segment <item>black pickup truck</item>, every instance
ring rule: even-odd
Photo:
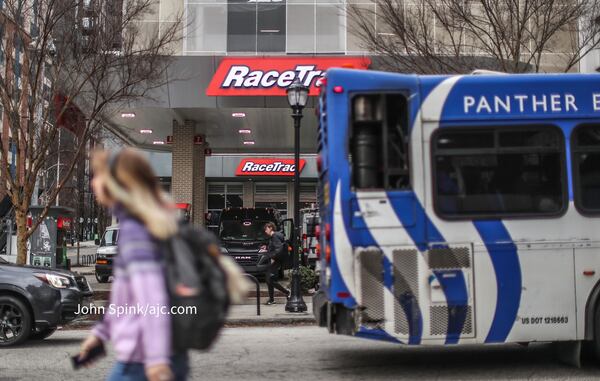
[[[230,256],[247,272],[253,274],[258,274],[262,271],[257,267],[259,256],[267,251],[269,237],[264,232],[264,225],[268,222],[274,222],[278,230],[282,230],[287,239],[291,238],[293,227],[292,220],[282,220],[279,215],[274,209],[268,208],[229,208],[223,210],[220,216],[218,235],[220,239],[222,252]],[[286,263],[284,267],[288,268],[290,264]]]

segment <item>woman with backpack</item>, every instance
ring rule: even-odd
[[[92,161],[94,177],[91,184],[98,203],[113,210],[113,214],[118,218],[120,230],[118,244],[118,255],[115,260],[114,278],[111,289],[110,303],[101,322],[93,329],[91,334],[82,344],[79,358],[83,359],[110,340],[116,353],[117,362],[108,378],[109,381],[120,380],[139,380],[160,381],[185,380],[189,372],[187,352],[172,353],[171,319],[168,313],[170,304],[160,242],[176,234],[178,227],[175,213],[166,199],[147,160],[137,150],[126,148],[117,153],[101,151],[95,153]],[[114,312],[120,307],[129,307],[133,309],[159,308],[160,313],[127,313],[117,316]]]

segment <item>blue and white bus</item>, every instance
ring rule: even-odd
[[[319,107],[319,125],[321,291],[314,297],[314,310],[318,323],[333,332],[402,343],[423,345],[520,342],[600,340],[600,75],[508,75],[487,73],[459,76],[422,76],[342,69],[331,69],[322,88]]]

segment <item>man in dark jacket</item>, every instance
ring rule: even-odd
[[[265,277],[268,287],[269,299],[266,304],[269,305],[275,304],[274,295],[274,289],[276,288],[287,296],[288,298],[291,292],[285,288],[275,280],[282,264],[282,260],[287,250],[287,244],[285,243],[285,239],[282,233],[275,231],[276,227],[274,223],[270,222],[265,224],[264,229],[265,233],[270,237],[267,255],[271,262],[265,273]]]

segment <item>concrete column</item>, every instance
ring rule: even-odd
[[[172,168],[172,194],[175,202],[184,203],[188,203],[192,204],[191,217],[192,222],[196,224],[204,224],[205,194],[205,165],[204,144],[194,145],[195,125],[194,121],[186,120],[182,126],[174,120],[173,125]]]
[[[252,181],[245,181],[243,184],[243,206],[247,208],[251,208],[254,207],[254,182]]]
[[[193,166],[194,146],[193,142],[195,130],[194,122],[186,121],[182,126],[173,119],[173,133],[172,156],[172,195],[175,201],[181,203],[193,203]]]
[[[203,225],[205,224],[205,219],[206,189],[205,166],[205,154],[204,150],[206,146],[205,144],[194,145],[193,167],[193,201],[192,220],[194,224]]]

